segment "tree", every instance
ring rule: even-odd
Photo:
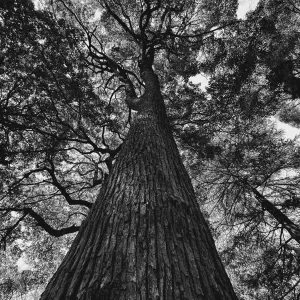
[[[260,1],[255,11],[248,14],[248,18],[229,30],[225,30],[214,36],[205,45],[211,52],[207,59],[201,58],[202,69],[211,75],[210,85],[208,89],[212,102],[217,104],[220,113],[228,123],[224,126],[222,135],[216,135],[214,144],[220,147],[219,153],[213,161],[205,162],[198,160],[191,165],[191,169],[199,169],[199,164],[204,171],[202,175],[195,175],[198,181],[208,183],[203,185],[207,194],[206,206],[213,222],[217,240],[222,241],[221,256],[235,282],[236,292],[243,299],[261,299],[265,298],[278,299],[297,299],[299,292],[299,195],[298,187],[299,173],[299,151],[298,140],[286,140],[278,130],[270,127],[270,116],[277,117],[296,126],[299,97],[292,83],[298,80],[298,54],[299,49],[298,38],[299,12],[296,1]]]
[[[119,45],[109,48],[108,36],[96,28],[91,31],[84,18],[78,17],[77,8],[70,3],[61,2],[63,6],[57,8],[58,15],[67,11],[74,17],[81,31],[85,32],[87,41],[78,34],[77,46],[71,44],[65,31],[76,34],[76,29],[72,30],[60,20],[56,21],[46,13],[38,13],[34,11],[31,3],[5,2],[4,22],[9,22],[10,14],[23,20],[32,35],[28,36],[24,30],[19,32],[17,24],[14,32],[23,43],[25,50],[32,47],[34,55],[28,61],[23,54],[18,57],[25,61],[25,66],[34,65],[33,75],[28,80],[39,88],[38,92],[49,100],[49,108],[37,99],[31,101],[30,91],[27,97],[19,87],[19,80],[23,85],[27,77],[22,76],[22,66],[17,63],[15,67],[16,86],[10,86],[5,80],[7,96],[4,102],[3,132],[9,135],[16,131],[26,135],[33,132],[32,138],[37,138],[45,148],[41,150],[28,148],[28,153],[39,152],[43,154],[38,167],[31,168],[13,183],[14,188],[29,178],[38,183],[36,174],[48,174],[50,181],[43,179],[56,188],[69,204],[84,205],[89,208],[92,204],[85,200],[73,200],[69,188],[60,183],[58,168],[60,162],[67,159],[66,150],[73,142],[82,143],[82,137],[96,150],[103,154],[111,154],[111,160],[118,151],[99,147],[93,143],[84,128],[80,112],[94,96],[90,93],[88,99],[80,89],[83,77],[74,82],[77,74],[85,76],[71,56],[72,52],[95,73],[103,74],[102,80],[108,86],[119,82],[125,86],[125,93],[118,88],[112,94],[124,95],[129,109],[138,111],[131,126],[127,137],[108,177],[104,183],[99,196],[63,263],[43,294],[41,299],[89,299],[97,297],[108,299],[139,297],[143,298],[230,299],[236,298],[228,278],[216,251],[211,235],[198,206],[190,181],[182,163],[169,126],[159,86],[159,80],[152,67],[155,58],[161,53],[169,59],[170,64],[176,64],[178,55],[187,60],[185,73],[191,74],[191,61],[201,39],[221,17],[214,20],[207,18],[204,30],[200,30],[197,19],[202,10],[207,10],[212,3],[198,4],[192,1],[181,3],[158,2],[130,3],[110,1],[98,4],[103,11],[102,21],[109,33],[113,33]],[[54,230],[33,207],[12,205],[9,200],[3,210],[6,214],[12,211],[24,213],[10,229],[13,229],[29,215],[50,234],[59,235],[77,230],[77,226]],[[66,104],[72,107],[75,100],[68,94],[75,89],[79,108],[65,115],[60,108]],[[3,165],[14,162],[12,146],[7,144],[7,156],[3,157]],[[13,100],[22,101],[26,102],[17,114],[12,112]],[[55,37],[51,41],[53,29],[65,42],[61,45]],[[45,40],[40,40],[37,34],[45,34],[50,26],[50,33]],[[191,54],[184,54],[181,42],[190,48]],[[82,261],[77,270],[73,269],[73,259]],[[136,90],[138,85],[145,91],[137,98]],[[91,268],[100,263],[101,267],[91,274]],[[80,39],[86,43],[87,52],[80,45]],[[55,31],[58,22],[62,28],[62,33]],[[36,57],[41,60],[40,66],[33,63]],[[8,42],[5,49],[8,53],[12,48]],[[55,48],[52,53],[50,44],[53,40]],[[24,11],[30,13],[29,17],[23,18]],[[69,269],[66,274],[65,264],[71,264]],[[130,58],[134,55],[139,56],[139,61]],[[73,251],[78,252],[77,245],[80,249],[78,255],[72,255]],[[158,65],[158,73],[162,73],[162,67]],[[80,154],[89,154],[85,148]],[[43,139],[49,135],[50,143]],[[125,47],[120,41],[125,38]],[[73,86],[78,82],[79,89]],[[41,123],[47,128],[41,129]],[[109,168],[109,159],[105,162]],[[141,78],[136,74],[138,69]],[[23,142],[21,134],[19,140]]]
[[[107,269],[101,271],[114,281],[103,293],[130,293],[139,282],[121,286],[120,282],[134,276],[130,272],[122,278],[122,271],[142,262],[139,275],[149,287],[154,278],[167,274],[176,278],[169,286],[179,293],[183,290],[193,294],[199,292],[189,280],[201,272],[198,264],[188,265],[189,259],[198,254],[199,246],[193,239],[203,218],[199,214],[195,197],[191,194],[191,184],[183,167],[170,132],[174,134],[183,161],[192,179],[197,198],[239,298],[244,299],[297,299],[299,289],[298,202],[299,162],[297,141],[285,141],[277,130],[270,128],[270,116],[278,113],[283,120],[297,124],[297,70],[297,36],[298,8],[292,1],[261,1],[256,10],[248,15],[246,20],[235,20],[236,1],[227,2],[210,0],[198,1],[92,1],[47,1],[42,11],[36,11],[30,1],[5,1],[1,3],[1,63],[1,141],[0,174],[2,178],[1,205],[1,240],[12,262],[10,269],[15,270],[13,259],[23,258],[30,264],[27,270],[15,278],[10,270],[2,275],[0,288],[4,298],[12,296],[12,285],[22,295],[43,284],[54,270],[91,207],[100,210],[98,214],[92,210],[89,215],[93,219],[99,218],[99,227],[88,238],[86,232],[94,226],[86,219],[75,243],[83,254],[106,262]],[[190,82],[188,78],[200,72],[211,76],[206,92]],[[52,281],[51,286],[60,276],[77,284],[82,275],[64,276],[64,267],[77,259],[70,254]],[[99,230],[113,233],[94,243],[101,255],[96,258],[91,239]],[[186,259],[176,264],[167,258],[175,253]],[[151,199],[157,200],[157,205],[151,206],[146,189],[156,190]],[[129,206],[132,198],[147,199],[139,206]],[[91,269],[88,261],[86,265],[78,264],[78,270]],[[79,292],[93,292],[93,282],[89,289],[82,288]],[[183,287],[175,285],[179,272]],[[212,258],[207,265],[219,264],[218,259]],[[213,246],[211,238],[207,237],[207,249]],[[104,253],[103,246],[117,251]],[[82,248],[85,238],[91,247]],[[93,204],[101,186],[101,193],[97,202]],[[59,294],[69,293],[61,287]],[[94,272],[95,279],[102,274]],[[46,293],[54,292],[49,286]],[[190,227],[197,229],[190,234]],[[163,286],[163,279],[156,287]],[[88,275],[82,280],[90,281]]]
[[[174,32],[178,21],[174,21],[184,12],[185,16],[196,5],[191,1],[180,3],[157,2],[131,3],[111,2],[104,1],[102,5],[109,18],[127,34],[138,45],[141,52],[139,63],[140,75],[144,83],[144,91],[141,96],[137,96],[128,71],[118,62],[108,57],[104,51],[95,50],[91,41],[95,34],[88,31],[90,64],[104,72],[110,72],[125,84],[127,106],[137,113],[111,171],[97,199],[64,260],[42,295],[41,299],[129,299],[133,298],[150,299],[237,299],[216,251],[212,237],[198,206],[189,177],[181,161],[168,121],[159,85],[159,80],[152,67],[154,59],[159,47],[169,49],[164,44],[163,38],[174,39],[184,34]],[[129,15],[129,11],[133,12],[138,11],[138,17]],[[188,34],[189,29],[184,28],[180,29]],[[181,26],[190,27],[187,22]]]
[[[151,298],[158,297],[168,299],[235,299],[234,293],[219,260],[207,226],[199,210],[190,181],[181,161],[167,121],[157,78],[153,70],[147,56],[142,67],[142,77],[145,83],[145,92],[139,100],[126,100],[138,109],[138,113],[114,165],[113,169],[92,210],[64,261],[42,296],[42,299],[86,299]]]

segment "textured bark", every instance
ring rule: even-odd
[[[80,230],[63,262],[48,285],[41,299],[69,300],[96,300],[167,299],[208,300],[237,299],[216,250],[211,234],[199,209],[189,177],[182,163],[168,123],[156,75],[149,69],[143,73],[146,90],[138,105],[139,111],[109,176],[100,194],[87,219]]]

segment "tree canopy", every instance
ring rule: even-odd
[[[299,39],[300,3],[295,0],[261,0],[254,11],[249,12],[243,20],[236,17],[238,1],[207,0],[163,1],[88,0],[80,2],[68,0],[46,1],[39,11],[31,1],[5,0],[0,5],[0,177],[1,252],[6,253],[1,262],[0,296],[7,299],[21,295],[35,299],[59,264],[106,179],[125,139],[135,113],[131,97],[143,95],[144,84],[139,71],[141,62],[154,60],[153,67],[159,79],[170,123],[184,163],[189,172],[201,207],[213,232],[216,244],[239,299],[297,299],[300,292],[300,236],[299,143],[297,139],[288,139],[274,124],[273,117],[299,128],[300,79],[299,74]],[[189,80],[200,72],[209,78],[209,86],[205,89]],[[27,261],[27,270],[17,269],[16,261]]]

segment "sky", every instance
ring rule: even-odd
[[[239,0],[239,4],[237,12],[237,17],[240,18],[244,18],[247,12],[248,12],[255,9],[259,1],[260,0]]]
[[[277,117],[271,117],[270,120],[274,123],[277,128],[283,130],[283,134],[284,138],[288,139],[292,139],[296,137],[296,135],[300,135],[300,129],[297,128],[286,123],[279,121]],[[299,137],[297,140],[299,141]]]

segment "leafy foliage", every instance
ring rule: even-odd
[[[143,91],[143,83],[139,71],[139,63],[154,58],[154,67],[159,78],[172,128],[185,163],[190,173],[200,203],[215,235],[220,252],[241,299],[299,299],[299,198],[299,145],[297,140],[286,140],[272,124],[269,117],[277,115],[283,121],[299,127],[298,105],[300,96],[299,71],[299,4],[295,1],[261,0],[254,11],[247,14],[246,20],[236,20],[237,1],[206,0],[202,1],[141,1],[99,0],[46,2],[44,9],[37,11],[31,1],[5,0],[0,3],[0,170],[1,181],[0,204],[2,246],[6,247],[6,261],[1,262],[0,296],[7,298],[25,294],[43,285],[57,266],[73,236],[64,234],[76,232],[87,214],[110,170],[134,115],[127,107],[125,99],[128,91],[138,97]],[[206,92],[190,82],[189,78],[200,72],[211,77]],[[31,268],[19,273],[14,262],[25,256]]]

